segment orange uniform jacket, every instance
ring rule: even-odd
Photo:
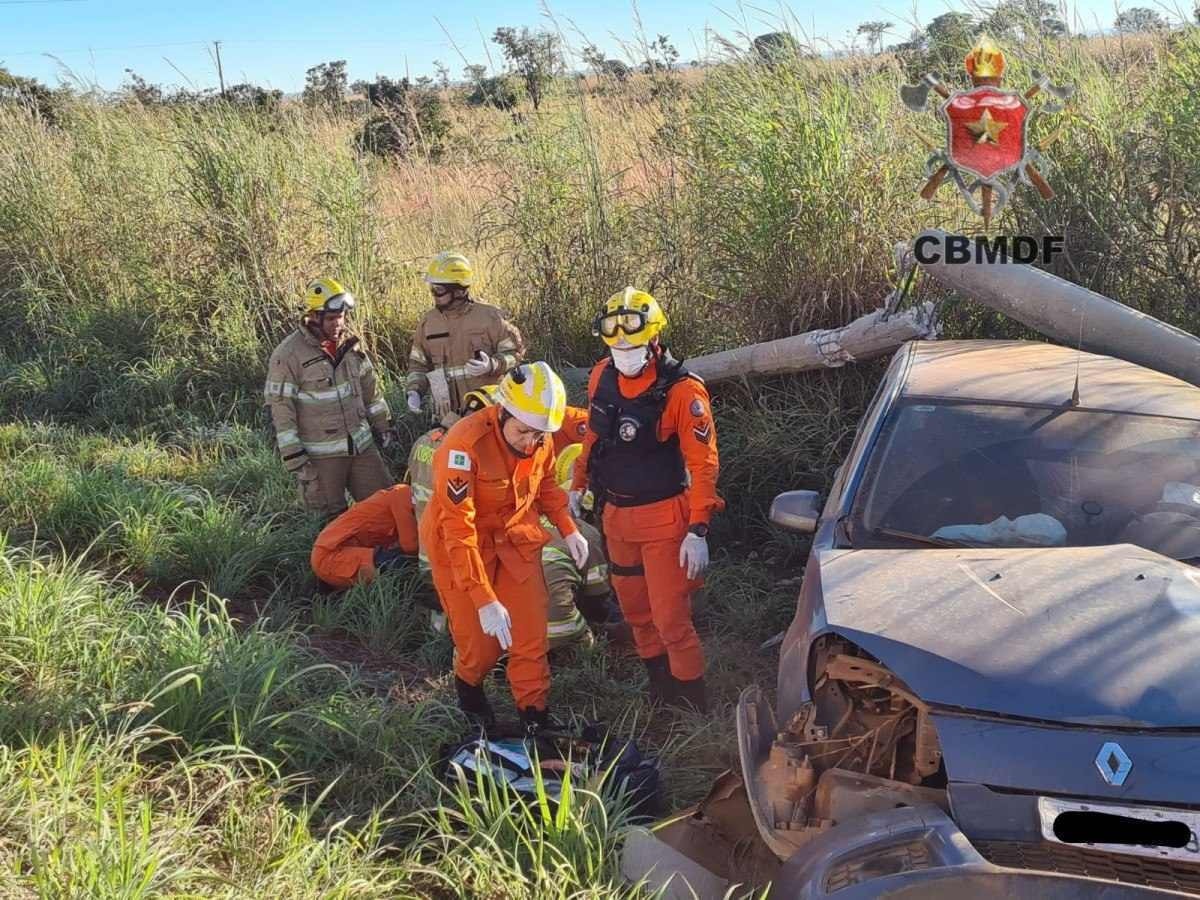
[[[578,530],[569,514],[566,494],[553,480],[555,453],[552,441],[546,440],[527,458],[516,457],[501,436],[500,407],[490,407],[460,420],[449,430],[434,456],[432,494],[420,521],[420,541],[435,571],[449,572],[454,590],[467,596],[477,609],[498,599],[487,574],[486,560],[499,559],[502,566],[519,581],[541,571],[540,549],[550,538],[539,523],[539,513],[544,513],[564,536]]]
[[[417,553],[417,527],[410,486],[398,485],[377,492],[355,504],[328,524],[319,534],[312,550],[310,563],[316,576],[333,587],[348,588],[357,581],[369,581],[375,577],[374,553],[377,548],[399,547],[404,553]]]
[[[673,435],[679,435],[679,444],[690,479],[689,498],[689,524],[709,523],[712,514],[724,508],[724,501],[717,495],[718,455],[715,429],[713,425],[709,396],[703,383],[695,377],[684,377],[675,382],[668,391],[666,404],[658,427],[658,439],[665,442]],[[622,396],[633,399],[654,385],[657,375],[657,362],[652,360],[641,373],[633,378],[619,377],[618,382]],[[572,489],[581,490],[587,486],[587,461],[598,435],[588,429],[583,439],[583,451],[574,468]],[[595,365],[590,374],[588,390],[589,397],[594,395],[602,372],[612,361],[607,357]]]
[[[588,408],[567,406],[565,410],[562,426],[559,431],[553,433],[552,438],[556,454],[561,454],[564,448],[572,444],[582,442],[587,434],[589,413]]]

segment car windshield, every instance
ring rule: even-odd
[[[855,501],[849,526],[854,546],[969,545],[1005,547],[1074,546],[1132,543],[1177,559],[1200,560],[1200,422],[1130,414],[913,399],[896,408],[885,422]]]

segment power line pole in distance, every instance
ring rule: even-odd
[[[223,100],[226,95],[220,52],[221,41],[217,40],[213,42],[219,79],[220,93]]]

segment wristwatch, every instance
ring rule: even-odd
[[[689,526],[688,531],[689,532],[705,539],[709,531],[709,525],[702,523],[697,523]]]

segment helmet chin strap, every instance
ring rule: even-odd
[[[508,410],[502,407],[499,414],[500,430],[500,434],[505,444],[512,453],[519,458],[524,459],[529,458],[534,451],[522,452],[512,445],[509,441],[504,428],[506,422],[514,417]]]

